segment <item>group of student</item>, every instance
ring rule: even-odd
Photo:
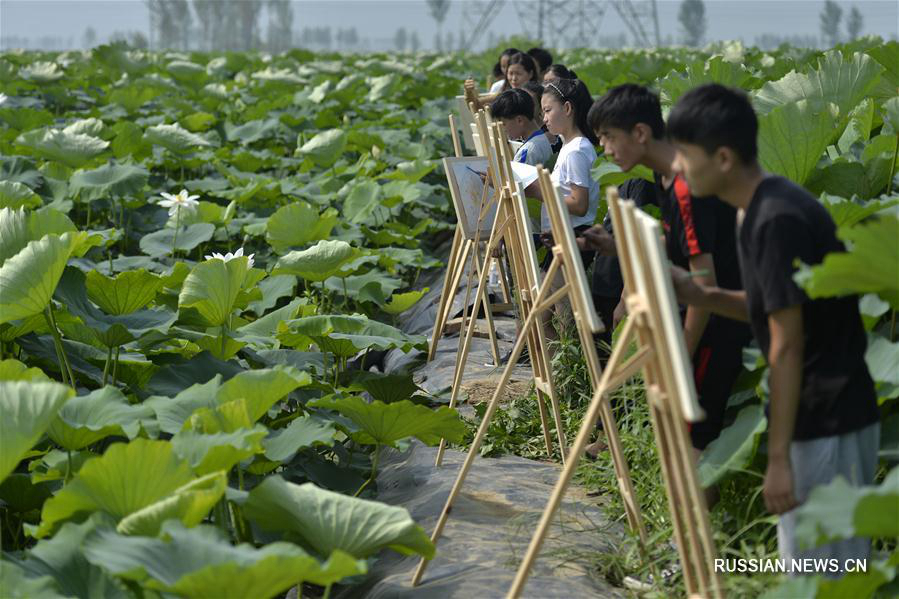
[[[511,49],[504,51],[497,66],[503,77],[481,101],[504,126],[511,139],[523,141],[514,160],[552,168],[552,178],[569,211],[585,267],[592,265],[594,304],[610,331],[624,315],[623,287],[610,220],[595,224],[600,190],[591,173],[597,146],[626,173],[641,164],[653,171],[653,181],[635,178],[619,186],[620,196],[659,207],[677,298],[682,305],[683,335],[692,362],[699,402],[707,418],[690,426],[690,437],[697,455],[722,432],[730,392],[741,370],[743,349],[754,338],[769,364],[768,443],[763,495],[767,510],[779,516],[778,545],[781,558],[835,558],[840,560],[867,558],[871,543],[863,539],[839,541],[808,550],[796,546],[796,507],[806,501],[811,489],[841,475],[855,486],[874,483],[881,421],[873,382],[865,362],[866,337],[855,296],[811,300],[793,280],[798,262],[815,265],[831,252],[844,251],[829,213],[808,191],[788,179],[764,172],[757,159],[758,119],[744,91],[711,83],[692,89],[677,101],[664,122],[658,96],[645,86],[630,84],[615,86],[594,102],[585,84],[570,69],[554,64],[546,50],[534,49],[524,53]],[[543,206],[540,235],[551,235],[549,220]],[[525,193],[541,199],[534,184]],[[706,489],[710,504],[716,500],[714,489]],[[600,440],[591,447],[594,453],[603,449]]]

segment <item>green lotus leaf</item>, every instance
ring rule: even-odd
[[[113,517],[117,522],[141,509],[170,496],[178,489],[193,479],[189,465],[175,454],[170,442],[137,439],[127,444],[118,443],[110,446],[102,456],[88,461],[68,484],[44,504],[39,527],[35,530],[35,537],[41,538],[52,534],[63,522],[77,517],[81,514],[103,511]]]
[[[899,342],[891,342],[885,337],[877,335],[869,335],[868,344],[865,357],[871,376],[875,382],[899,385]]]
[[[284,254],[294,247],[303,246],[311,242],[327,239],[338,222],[336,210],[329,208],[320,214],[316,209],[306,202],[298,201],[286,205],[278,209],[265,223],[266,239],[275,251],[280,254]]]
[[[871,57],[861,53],[854,53],[849,61],[840,50],[830,50],[819,59],[817,66],[802,74],[792,71],[779,80],[766,83],[755,95],[753,104],[760,115],[766,115],[778,107],[805,101],[813,106],[820,107],[826,103],[833,103],[838,107],[840,114],[846,115],[862,101],[877,82],[880,74],[884,69]]]
[[[442,438],[455,443],[461,442],[465,432],[465,426],[457,412],[445,406],[433,410],[427,407],[405,400],[387,404],[380,401],[367,402],[364,398],[356,396],[340,398],[332,396],[309,402],[310,406],[325,409],[333,410],[351,419],[361,430],[353,434],[353,438],[360,443],[388,445],[396,447],[396,442],[413,436],[429,445],[438,444]]]
[[[703,451],[697,467],[702,487],[711,486],[731,472],[743,469],[749,464],[754,456],[759,440],[767,425],[767,421],[762,405],[754,404],[742,409],[732,424],[724,429],[719,436]]]
[[[275,335],[281,322],[303,315],[314,313],[315,306],[307,302],[306,298],[295,298],[288,304],[278,309],[274,310],[252,322],[237,329],[234,333],[234,339],[260,347],[271,348],[278,344]]]
[[[86,279],[87,296],[107,314],[122,315],[134,312],[144,307],[154,299],[157,292],[161,290],[163,281],[160,277],[143,269],[121,272],[114,277],[108,277],[95,270],[87,272]]]
[[[36,241],[41,239],[44,235],[53,234],[61,235],[67,232],[77,233],[76,227],[66,215],[56,210],[46,208],[35,211],[27,211],[23,208],[16,210],[4,208],[0,210],[0,264],[26,247],[29,241]]]
[[[134,196],[146,186],[150,174],[144,167],[128,164],[114,164],[110,163],[91,170],[79,170],[74,173],[69,182],[71,195],[83,201],[89,201],[122,197]]]
[[[812,104],[807,99],[776,107],[759,118],[759,133],[758,140],[759,160],[767,170],[784,176],[800,184],[804,183],[816,166],[822,154],[839,133],[837,129],[839,114],[835,104]]]
[[[166,71],[175,79],[180,83],[194,88],[198,88],[205,84],[208,79],[208,75],[204,66],[189,61],[181,60],[176,60],[169,63],[166,67]]]
[[[90,599],[127,599],[132,597],[121,582],[106,572],[98,565],[92,564],[86,560],[82,551],[82,543],[87,536],[98,528],[109,528],[100,518],[91,518],[80,524],[66,523],[52,539],[43,539],[27,552],[24,559],[19,565],[33,577],[51,576],[63,596]],[[8,588],[0,585],[6,598]],[[47,595],[40,594],[31,596],[43,598]]]
[[[336,429],[334,423],[307,414],[294,420],[286,428],[271,432],[270,436],[263,441],[266,457],[270,460],[278,462],[289,462],[300,449],[317,445],[333,446]]]
[[[229,432],[219,432],[207,434],[188,429],[180,431],[171,440],[175,452],[189,463],[196,473],[203,474],[220,471],[227,471],[240,462],[256,454],[263,453],[262,439],[269,433],[264,426],[258,424],[250,428],[242,428]]]
[[[109,142],[92,136],[83,134],[69,133],[58,129],[48,128],[29,131],[21,135],[16,139],[16,143],[27,148],[35,155],[44,159],[56,161],[72,168],[79,168],[102,153],[109,147]]]
[[[372,302],[380,305],[384,305],[393,292],[403,285],[400,279],[392,277],[376,268],[364,274],[347,276],[340,280],[332,278],[325,283],[326,288],[339,295],[343,295],[345,291],[348,297],[361,302]]]
[[[895,132],[899,132],[899,95],[886,101],[883,105],[883,110],[884,120],[889,123]]]
[[[171,519],[176,519],[188,527],[195,526],[203,521],[212,509],[223,497],[227,486],[227,476],[225,471],[214,471],[189,482],[174,491],[172,495],[151,504],[128,515],[119,522],[116,529],[119,533],[127,535],[156,536],[160,531],[164,522]]]
[[[176,242],[176,249],[186,252],[193,250],[199,245],[212,239],[215,229],[215,224],[204,223],[195,223],[183,228],[179,231],[176,240],[174,228],[164,228],[143,236],[140,241],[140,249],[146,254],[153,257],[165,256],[171,253],[173,240]]]
[[[330,167],[338,160],[344,151],[347,141],[346,133],[342,130],[338,129],[333,129],[316,134],[312,139],[297,148],[296,153],[297,157],[303,157],[311,159],[315,164],[321,167]]]
[[[321,281],[340,273],[340,268],[357,257],[360,252],[345,241],[337,240],[321,240],[316,245],[301,251],[292,251],[280,258],[271,274],[292,274],[310,281]]]
[[[345,373],[341,378],[341,383],[354,391],[365,391],[375,400],[385,403],[391,403],[411,399],[423,390],[414,382],[412,374],[386,374],[364,371],[351,371]]]
[[[406,509],[368,500],[356,498],[319,488],[311,483],[300,485],[289,483],[279,476],[270,476],[251,491],[243,508],[244,514],[252,521],[264,529],[282,533],[321,555],[327,555],[335,551],[345,552],[357,558],[366,558],[387,547],[405,555],[419,554],[430,560],[434,556],[435,548],[422,528],[413,521]]]
[[[48,381],[49,377],[39,368],[35,367],[30,368],[25,364],[15,359],[7,359],[5,360],[0,360],[0,381],[32,381],[36,382],[43,381]]]
[[[803,505],[799,506],[796,512],[797,520],[796,533],[801,547],[814,547],[830,541],[857,537],[893,539],[899,537],[899,467],[894,467],[880,485],[862,486],[852,486],[843,476],[838,476],[830,483],[816,487]]]
[[[48,436],[59,445],[69,451],[80,450],[110,435],[127,436],[130,440],[135,438],[141,433],[142,421],[154,419],[154,413],[149,407],[141,404],[131,405],[121,391],[111,386],[106,386],[87,395],[72,398],[60,409],[47,431]]]
[[[286,297],[293,296],[297,281],[296,277],[291,275],[277,275],[268,277],[259,283],[259,288],[262,293],[262,299],[250,303],[247,307],[261,317],[275,306],[281,298]],[[291,305],[293,305],[295,300],[291,300]]]
[[[368,180],[354,184],[344,202],[343,209],[343,216],[352,223],[359,224],[384,222],[390,215],[389,211],[382,203],[381,187],[376,181]]]
[[[0,483],[9,475],[50,425],[59,409],[74,393],[69,387],[53,382],[2,381],[0,385]]]
[[[148,127],[145,132],[145,138],[152,143],[162,146],[175,154],[186,154],[198,148],[209,147],[213,145],[204,138],[188,131],[176,123],[177,124],[162,124]]]
[[[236,374],[223,384],[221,375],[216,375],[205,383],[192,385],[171,398],[158,396],[154,396],[145,400],[144,405],[150,406],[156,414],[162,431],[173,434],[181,430],[193,414],[204,408],[214,410],[223,404],[241,400],[246,411],[246,425],[249,429],[254,422],[263,416],[272,405],[281,400],[291,391],[311,383],[310,375],[291,366],[279,366],[274,368],[242,371]],[[212,432],[224,429],[219,427]],[[237,426],[242,420],[233,424]]]
[[[252,428],[255,421],[250,415],[251,410],[250,401],[244,397],[224,403],[217,404],[213,407],[197,409],[189,418],[184,425],[184,429],[210,435],[218,433],[232,433],[240,430]]]
[[[94,137],[101,137],[105,127],[101,119],[92,117],[84,119],[78,119],[65,126],[63,130],[66,133],[88,135]]]
[[[699,59],[684,67],[676,68],[658,81],[662,103],[666,105],[672,105],[685,93],[691,89],[700,85],[713,82],[732,87],[740,87],[746,89],[747,85],[752,79],[752,74],[744,65],[726,60],[723,56],[715,56],[707,60]]]
[[[206,131],[216,124],[217,120],[215,115],[205,112],[195,112],[181,118],[179,121],[189,132],[196,133]]]
[[[398,315],[412,308],[430,289],[426,287],[422,290],[412,291],[404,293],[394,293],[386,304],[382,305],[382,310],[391,315]]]
[[[264,120],[253,120],[239,125],[235,125],[226,121],[224,126],[226,139],[232,142],[238,142],[244,144],[249,144],[264,139],[272,137],[282,128],[280,122],[276,117]]]
[[[400,348],[404,353],[423,346],[427,340],[421,336],[410,336],[392,326],[357,315],[319,315],[300,318],[284,322],[284,330],[278,334],[278,338],[289,345],[293,346],[302,344],[304,339],[315,344],[323,351],[328,351],[343,357],[350,357],[362,350],[370,348],[383,349]]]
[[[189,598],[204,599],[208,598],[237,599],[248,597],[271,598],[302,582],[326,586],[348,577],[366,573],[366,564],[341,552],[334,552],[326,563],[322,563],[295,545],[282,542],[271,543],[259,549],[247,544],[232,546],[218,529],[206,525],[188,529],[173,520],[164,526],[162,538],[123,536],[108,530],[96,531],[84,542],[84,554],[88,560],[119,576],[140,582],[143,587]]]
[[[226,262],[220,259],[213,259],[197,264],[184,281],[178,300],[179,308],[195,308],[210,326],[220,326],[228,323],[234,310],[237,297],[245,282],[249,268],[247,257],[237,257]]]
[[[866,219],[870,216],[895,205],[899,204],[899,198],[882,200],[871,200],[863,202],[858,202],[824,193],[821,197],[821,202],[827,209],[837,227],[854,225]]]
[[[312,380],[309,374],[288,366],[279,366],[271,369],[261,369],[244,371],[231,378],[222,385],[217,394],[217,400],[222,403],[242,398],[250,401],[251,409],[250,416],[254,421],[262,417],[271,405],[280,400],[296,389],[310,384]]]
[[[65,305],[68,312],[78,317],[84,325],[92,331],[98,341],[107,347],[115,347],[132,341],[151,331],[167,331],[177,318],[177,314],[165,308],[154,308],[121,315],[104,314],[88,302],[86,290],[86,275],[73,267],[65,271],[56,290],[56,299]]]
[[[118,104],[124,108],[130,113],[135,112],[145,104],[160,95],[163,91],[158,88],[141,86],[133,83],[129,85],[112,90],[109,95],[109,102]]]
[[[397,163],[396,170],[384,176],[385,178],[403,180],[413,182],[417,182],[437,167],[437,161],[419,158],[414,160]]]
[[[51,299],[73,249],[79,241],[79,235],[68,233],[61,235],[47,235],[37,241],[29,241],[25,248],[6,260],[0,268],[0,324],[29,317],[44,311]]]
[[[218,374],[205,383],[192,385],[173,397],[153,396],[145,400],[143,404],[150,407],[155,413],[162,431],[171,434],[175,434],[183,428],[184,424],[194,412],[201,408],[213,408],[219,404],[216,398],[223,377]]]
[[[129,158],[139,161],[150,157],[153,151],[153,144],[148,141],[144,138],[144,132],[141,126],[131,121],[118,121],[111,129],[115,135],[111,144],[111,150],[114,156],[117,160],[121,160]]]
[[[8,208],[14,210],[21,208],[35,208],[41,206],[44,201],[33,190],[23,183],[15,181],[4,180],[0,182],[0,208]]]
[[[894,246],[899,236],[899,215],[886,214],[878,218],[848,227],[840,227],[836,233],[850,247],[849,251],[828,254],[822,263],[811,267],[802,266],[794,277],[811,298],[829,297],[853,294],[876,293],[895,309],[899,309],[899,253],[883,250]]]
[[[18,565],[4,560],[0,560],[0,589],[3,589],[5,599],[33,599],[37,597],[44,599],[67,599],[67,596],[60,594],[55,580],[49,575],[34,577],[27,576],[25,571]]]

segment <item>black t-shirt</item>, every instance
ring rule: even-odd
[[[689,258],[708,252],[713,257],[717,287],[737,290],[743,288],[736,244],[736,209],[716,197],[693,197],[683,177],[678,173],[669,187],[665,188],[657,172],[655,178],[655,189],[665,236],[666,251],[672,263],[682,268],[689,269]],[[711,314],[699,346],[730,344],[745,345],[751,337],[750,328],[744,323],[718,315]]]
[[[605,256],[597,252],[594,261],[592,279],[592,294],[608,298],[619,298],[623,290],[623,281],[619,262],[616,256]],[[621,198],[633,200],[638,207],[643,205],[656,203],[655,190],[652,182],[637,178],[628,180],[618,187],[619,194]],[[603,226],[611,235],[613,232],[611,216],[608,212],[603,221]]]
[[[812,265],[822,262],[826,254],[846,250],[835,234],[835,225],[825,208],[807,191],[782,176],[770,176],[760,183],[746,211],[739,233],[739,253],[753,334],[767,358],[770,348],[769,314],[801,303],[803,316],[804,356],[800,398],[793,439],[802,440],[843,434],[863,428],[879,419],[874,385],[865,362],[866,338],[859,312],[857,295],[810,300],[793,280],[796,260]]]

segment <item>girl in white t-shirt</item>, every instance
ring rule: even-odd
[[[592,179],[591,170],[596,157],[594,146],[599,142],[585,120],[593,101],[586,85],[577,79],[560,79],[546,84],[541,100],[545,126],[549,132],[562,138],[563,143],[551,175],[552,182],[560,190],[563,201],[569,212],[571,224],[576,233],[593,225],[596,216],[599,196],[599,184]],[[573,323],[570,305],[567,300],[556,304],[554,310],[560,322],[560,327],[569,328]],[[543,236],[551,234],[550,222],[546,208],[542,206],[541,227]],[[557,333],[551,325],[549,313],[545,311],[544,326],[547,337],[551,340],[558,339]],[[593,252],[580,252],[585,266],[593,260]],[[562,278],[559,274],[551,284],[553,290],[562,286]]]
[[[592,179],[591,170],[597,156],[594,147],[598,141],[587,123],[586,116],[593,101],[584,83],[578,80],[560,79],[545,86],[541,102],[545,123],[549,132],[562,138],[564,142],[557,159],[551,177],[555,185],[561,189],[561,195],[570,213],[572,226],[577,229],[585,225],[592,225],[596,216],[599,194],[599,184]],[[542,230],[545,234],[550,228],[548,215],[544,205],[542,212]]]

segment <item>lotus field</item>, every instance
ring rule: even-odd
[[[299,49],[277,56],[259,53],[148,53],[115,43],[84,52],[0,54],[0,535],[0,594],[4,597],[275,597],[298,585],[305,596],[326,596],[334,585],[358,585],[383,550],[433,558],[436,549],[405,509],[376,501],[379,452],[418,441],[463,443],[472,425],[414,383],[411,368],[382,373],[383,354],[421,353],[428,339],[402,332],[403,316],[428,292],[422,279],[439,267],[456,224],[439,158],[453,154],[447,119],[467,74],[488,72],[496,54],[316,55]],[[623,82],[641,82],[657,88],[666,107],[695,84],[714,80],[749,90],[759,115],[761,164],[810,188],[830,211],[849,250],[797,275],[812,298],[858,292],[869,336],[867,360],[877,386],[883,419],[880,485],[849,492],[826,488],[809,503],[808,537],[874,536],[880,557],[865,576],[848,577],[866,589],[896,589],[899,523],[892,519],[899,496],[899,444],[899,363],[895,311],[899,306],[899,178],[899,45],[870,39],[825,52],[786,48],[768,54],[733,43],[697,50],[567,51],[558,59],[577,71],[594,95]],[[759,492],[761,478],[750,476],[764,461],[766,367],[755,349],[731,399],[728,429],[704,453],[699,470],[705,482],[743,484],[747,494]],[[526,454],[527,440],[492,427],[488,445],[496,452]],[[562,398],[574,428],[590,391],[573,384]],[[600,156],[592,174],[604,187],[630,178]],[[814,597],[836,582],[783,588]],[[584,482],[614,495],[614,483],[582,472]],[[731,551],[744,556],[754,551],[732,540]],[[571,364],[556,363],[560,382]]]

